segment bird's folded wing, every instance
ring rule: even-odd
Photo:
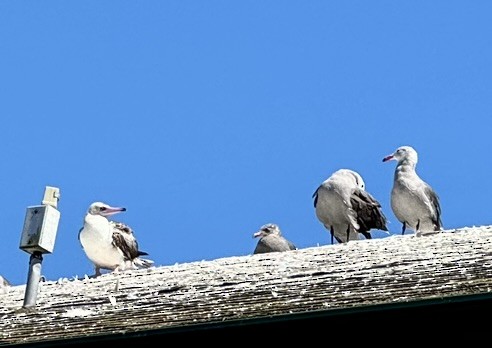
[[[386,231],[388,230],[386,225],[387,221],[381,209],[380,203],[368,192],[363,190],[358,189],[352,194],[351,199],[352,209],[356,212],[357,216],[357,221],[360,227],[360,231],[368,231],[374,228],[377,229]]]
[[[122,251],[126,259],[131,260],[139,256],[140,254],[138,250],[138,244],[134,236],[131,228],[127,225],[119,222],[115,222],[111,221],[110,223],[113,230],[112,236],[113,240],[113,244]]]

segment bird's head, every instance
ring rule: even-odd
[[[126,211],[126,208],[120,207],[113,207],[107,204],[100,202],[94,202],[89,206],[88,213],[94,215],[100,215],[105,217],[122,212]]]
[[[278,225],[271,223],[269,223],[262,226],[261,226],[259,230],[253,234],[253,238],[264,237],[270,235],[281,235],[280,229]]]
[[[351,185],[355,184],[356,187],[360,189],[365,190],[365,183],[363,179],[360,174],[353,170],[347,169],[338,169],[333,175],[333,177],[337,177],[337,178],[342,180],[348,184]]]
[[[400,162],[407,161],[416,164],[418,160],[418,156],[416,150],[410,146],[401,146],[393,153],[383,158],[383,162],[386,162],[391,160],[395,160],[400,163]]]

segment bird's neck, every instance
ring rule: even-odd
[[[108,219],[104,217],[99,215],[87,214],[84,219],[84,224],[95,228],[100,227],[104,227],[109,225],[109,223]]]
[[[416,163],[407,159],[405,159],[398,163],[398,164],[395,171],[395,178],[400,177],[398,176],[412,175],[416,173],[415,169],[416,167]]]

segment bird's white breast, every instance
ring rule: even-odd
[[[100,216],[88,214],[85,219],[83,228],[80,234],[80,241],[87,256],[94,264],[100,267],[108,269],[113,269],[124,262],[123,253],[112,244],[112,229],[107,219]]]

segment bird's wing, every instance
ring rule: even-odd
[[[123,223],[119,222],[109,221],[112,228],[112,234],[113,244],[122,251],[126,259],[131,260],[141,255],[145,255],[147,254],[138,250],[138,244],[133,234],[133,230],[127,225]]]
[[[254,254],[257,254],[271,252],[271,248],[267,245],[263,239],[263,238],[259,240],[254,251]]]
[[[259,240],[254,252],[254,254],[261,253],[274,252],[278,252],[292,250],[296,249],[294,245],[281,236],[269,235],[271,236],[264,237]]]
[[[80,235],[83,229],[83,228],[82,226],[79,230],[78,235],[78,239],[80,243]]]
[[[434,223],[436,230],[440,230],[442,228],[441,213],[441,209],[438,195],[436,193],[427,183],[424,190],[424,191],[429,200],[432,207],[432,222]]]
[[[282,236],[270,236],[266,238],[264,238],[270,246],[271,249],[277,251],[282,251],[295,250],[296,248],[293,243],[292,243]]]
[[[352,209],[357,213],[357,222],[360,227],[358,232],[362,233],[367,238],[371,238],[366,235],[372,228],[381,230],[388,231],[386,218],[381,209],[380,203],[368,192],[360,189],[355,189],[351,197]]]
[[[293,243],[288,240],[286,240],[288,245],[291,251],[292,250],[297,250],[297,248]]]
[[[313,203],[315,208],[316,208],[318,199],[318,191],[320,187],[318,187],[314,193],[313,192],[312,198],[314,198],[314,202]]]

